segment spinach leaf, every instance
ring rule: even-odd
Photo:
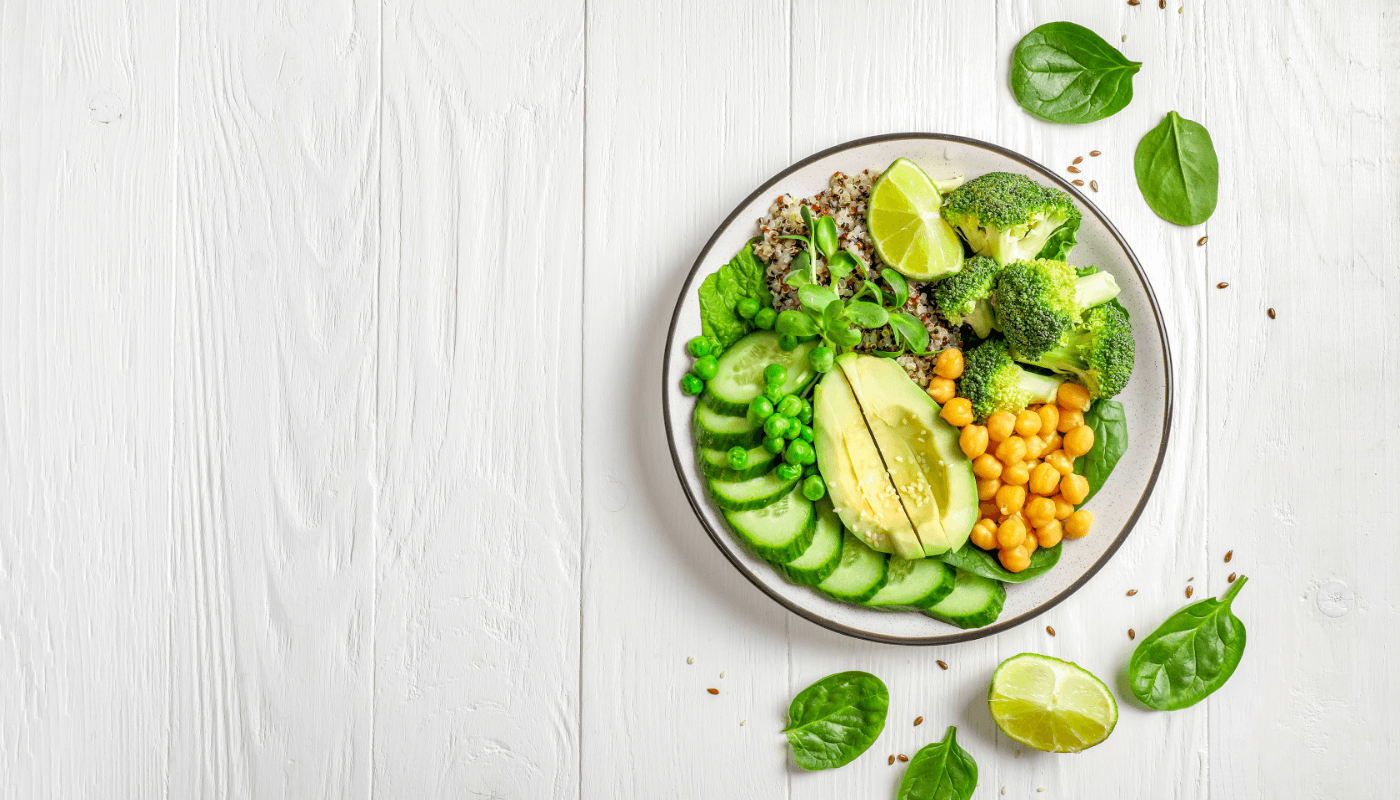
[[[806,770],[819,770],[843,766],[856,758],[873,744],[883,729],[888,709],[888,690],[884,683],[874,675],[858,670],[830,675],[807,687],[794,698],[789,708],[789,723],[784,732],[792,746],[796,764]]]
[[[951,550],[932,557],[938,560],[970,573],[1008,583],[1021,583],[1043,575],[1057,564],[1061,554],[1062,543],[1048,548],[1038,548],[1031,556],[1029,567],[1021,572],[1013,573],[1003,567],[994,552],[983,550],[970,542],[965,544],[958,550]]]
[[[1179,225],[1195,225],[1205,222],[1215,210],[1218,198],[1219,165],[1209,132],[1199,124],[1184,118],[1172,110],[1158,126],[1144,136],[1136,149],[1134,163],[1138,186],[1149,207],[1162,218]]]
[[[1129,662],[1129,678],[1132,692],[1144,705],[1156,710],[1177,710],[1196,704],[1225,684],[1240,662],[1246,645],[1246,632],[1243,624],[1231,611],[1231,603],[1248,579],[1242,574],[1222,599],[1208,598],[1182,607],[1137,646]]]
[[[1036,258],[1062,261],[1066,261],[1071,250],[1077,243],[1076,235],[1080,224],[1080,219],[1075,219],[1062,225],[1051,234],[1038,254]]]
[[[767,285],[764,265],[755,258],[750,243],[729,262],[704,279],[698,290],[703,335],[717,339],[724,349],[749,332],[752,326],[736,314],[735,307],[740,300],[750,298],[757,300],[763,308],[771,307],[772,299]]]
[[[876,304],[862,301],[848,303],[846,310],[846,314],[851,321],[864,328],[873,329],[885,326],[889,321],[889,315],[886,309]]]
[[[1116,400],[1101,399],[1094,402],[1089,411],[1084,414],[1084,423],[1094,431],[1094,444],[1089,452],[1075,460],[1074,471],[1087,479],[1090,488],[1084,502],[1092,498],[1103,485],[1128,447],[1128,432],[1123,405]]]
[[[903,341],[911,351],[921,352],[927,349],[930,338],[928,330],[918,318],[906,312],[900,311],[890,315],[890,324],[895,334],[896,341]]]
[[[977,764],[970,754],[956,743],[956,726],[950,726],[941,742],[932,743],[924,747],[911,759],[898,789],[897,800],[968,800],[977,786],[978,776]]]
[[[1067,123],[1088,123],[1111,116],[1126,107],[1133,97],[1132,77],[1141,69],[1141,63],[1130,61],[1090,29],[1068,22],[1052,22],[1035,28],[1020,41],[1014,52],[1010,78],[1013,92],[1021,107],[1032,114],[1054,122]]]

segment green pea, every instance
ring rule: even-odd
[[[781,385],[785,383],[788,376],[786,368],[779,364],[770,364],[763,370],[763,377],[766,384],[771,385]]]
[[[799,421],[806,425],[810,425],[813,418],[813,409],[810,403],[804,400],[804,404],[797,417]]]
[[[789,424],[783,435],[785,439],[792,441],[799,439],[802,425],[796,420],[789,417]]]
[[[749,463],[748,451],[744,447],[735,446],[728,451],[727,458],[730,467],[736,470],[741,470],[747,467]]]
[[[701,378],[708,381],[716,376],[718,371],[718,364],[717,359],[713,356],[705,356],[696,360],[693,366],[694,373]]]
[[[809,443],[814,442],[814,429],[809,425],[803,424],[800,431],[799,438]]]
[[[802,477],[803,471],[802,467],[796,464],[782,463],[777,468],[777,473],[780,479],[787,481],[795,481]]]
[[[757,312],[753,320],[754,324],[759,328],[763,330],[771,330],[774,326],[778,314],[771,308],[765,308]]]
[[[782,398],[775,407],[777,411],[787,417],[792,418],[797,417],[802,407],[802,402],[800,398],[792,394],[788,394]]]
[[[784,396],[783,387],[777,384],[770,384],[765,386],[762,395],[771,402],[776,404]]]
[[[813,369],[820,373],[824,373],[830,370],[834,364],[834,354],[831,348],[823,345],[813,349],[809,355],[809,362]]]
[[[813,475],[808,477],[803,481],[802,488],[803,496],[812,501],[820,500],[826,493],[826,486],[823,479],[820,475]]]
[[[784,334],[779,337],[779,347],[786,352],[790,352],[798,346],[799,342],[796,336],[789,334]]]
[[[699,394],[704,390],[705,385],[702,379],[692,373],[688,373],[682,378],[681,387],[684,394],[690,396],[694,396]]]
[[[797,463],[804,466],[815,462],[815,454],[812,445],[800,439],[790,443],[787,449],[789,463]]]
[[[803,470],[803,475],[808,476],[815,475],[819,473],[818,465],[814,463],[806,466]]]
[[[750,422],[754,424],[760,424],[775,412],[772,402],[764,397],[760,396],[755,398],[749,404],[747,416]]]
[[[788,445],[783,455],[784,460],[789,464],[796,466],[800,470],[802,466],[796,446],[801,443],[799,440]]]
[[[694,358],[700,358],[711,354],[711,340],[704,336],[697,336],[688,341],[686,348],[689,354]]]
[[[761,307],[758,300],[751,298],[746,298],[739,300],[736,306],[736,313],[741,317],[745,319],[753,319],[759,312]]]
[[[776,455],[783,452],[786,445],[786,441],[781,435],[773,437],[768,437],[763,440],[763,447],[769,452]]]
[[[763,428],[765,435],[769,437],[782,437],[789,427],[789,423],[788,418],[776,412],[764,421]]]

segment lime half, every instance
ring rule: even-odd
[[[884,262],[907,277],[917,280],[932,280],[961,270],[963,249],[955,231],[940,215],[942,198],[931,179],[914,162],[901,158],[893,162],[872,187],[867,214],[867,226],[878,253]]]
[[[1024,653],[1007,659],[995,671],[989,691],[990,712],[998,727],[1009,737],[1037,750],[1060,753],[1079,752],[1102,742],[1110,735],[1118,719],[1117,704],[1107,686],[1092,674],[1073,663],[1038,654]]]

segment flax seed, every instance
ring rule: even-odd
[[[1051,636],[1055,636],[1056,634],[1055,629],[1051,626],[1047,626],[1046,629],[1047,633]]]
[[[1083,160],[1083,156],[1076,156],[1072,162],[1072,164],[1076,165],[1080,164]]]
[[[1228,563],[1232,560],[1233,554],[1233,549],[1227,552],[1224,558],[1224,562]]]
[[[913,725],[916,726],[920,725],[923,721],[924,718],[921,716],[919,716],[914,719]]]
[[[1076,179],[1072,181],[1073,185],[1078,186],[1084,186],[1084,181],[1081,179]]]
[[[1217,284],[1217,289],[1224,289],[1229,286],[1229,282],[1221,282]]]
[[[1081,170],[1074,166],[1070,166],[1067,168],[1069,172],[1077,174],[1081,172]]]
[[[1237,578],[1237,574],[1233,572],[1228,576],[1227,581],[1229,583],[1234,583]]]
[[[720,691],[716,688],[710,688],[706,691],[712,695],[718,695]]]
[[[1208,240],[1208,236],[1203,236],[1196,242],[1197,246],[1204,246]]]
[[[900,762],[906,762],[909,760],[907,756],[903,754],[899,754],[897,757]]]
[[[941,669],[946,670],[949,668],[946,662],[942,660],[937,660],[936,663]]]
[[[888,758],[888,764],[892,766],[895,762],[895,757],[892,753]]]
[[[1101,151],[1097,150],[1093,150],[1088,154],[1092,157],[1096,157],[1100,155],[1101,155]]]
[[[1185,591],[1185,595],[1188,599],[1192,597],[1194,590],[1192,586],[1188,586]]]
[[[1271,307],[1267,312],[1269,319],[1276,319],[1276,314],[1275,309]]]
[[[1130,640],[1135,640],[1135,633],[1134,629],[1130,628],[1128,630],[1128,636]]]
[[[1096,180],[1090,180],[1090,187],[1094,192],[1098,192],[1099,188]]]
[[[1127,596],[1135,596],[1138,592],[1139,591],[1135,589],[1131,589],[1126,592]]]

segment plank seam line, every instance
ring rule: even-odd
[[[579,374],[581,388],[586,379],[587,348],[584,344],[587,324],[586,293],[587,280],[588,180],[589,31],[591,23],[588,0],[582,0],[583,23],[582,30],[582,88],[580,242],[580,259]],[[582,655],[584,648],[585,615],[584,578],[586,497],[585,492],[586,444],[583,440],[586,430],[586,392],[580,391],[580,435],[578,500],[579,530],[579,558],[577,562],[579,599],[578,616],[578,643],[577,725],[575,733],[577,744],[577,800],[583,799],[584,746],[584,660]]]

